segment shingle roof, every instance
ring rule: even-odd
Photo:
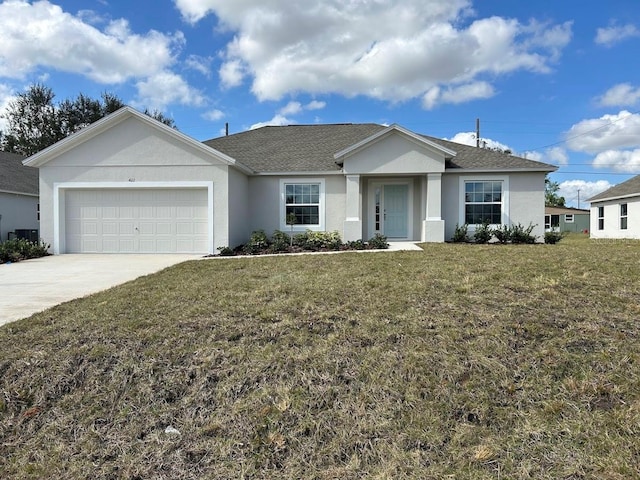
[[[257,172],[271,173],[278,172],[308,172],[337,171],[341,169],[336,163],[335,154],[387,128],[383,125],[371,124],[330,124],[326,125],[308,125],[270,126],[205,141],[205,144],[233,158],[242,164]],[[468,146],[428,136],[422,135],[422,137],[458,153],[455,157],[446,161],[446,170],[466,169],[473,170],[528,170],[551,171],[556,170],[554,166],[521,158],[507,154]]]
[[[25,166],[21,163],[24,157],[16,154],[4,152],[0,152],[0,191],[21,193],[38,195],[39,191],[39,178],[38,169]]]
[[[629,196],[640,195],[640,174],[607,190],[588,199],[587,201],[592,202],[600,200],[610,199]]]
[[[545,206],[545,214],[549,215],[570,214],[590,214],[589,210],[582,209],[578,209],[573,207],[563,207]]]

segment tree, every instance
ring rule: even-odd
[[[101,99],[94,99],[81,93],[75,99],[66,99],[58,104],[54,103],[55,95],[51,88],[41,84],[34,84],[26,91],[18,95],[17,99],[9,103],[7,111],[2,117],[7,119],[7,132],[0,132],[0,150],[30,156],[121,108],[125,105],[117,96],[106,92],[101,95]],[[151,111],[145,109],[144,113],[161,122],[171,127],[176,128],[174,121],[157,110]]]
[[[545,179],[545,205],[548,206],[565,207],[565,197],[559,196],[557,192],[559,191],[560,187],[558,182],[551,181],[547,176]]]

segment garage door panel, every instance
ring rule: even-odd
[[[206,189],[106,189],[102,190],[70,190],[65,193],[65,214],[66,248],[67,252],[144,253],[160,252],[165,253],[206,253],[208,249],[208,197]]]

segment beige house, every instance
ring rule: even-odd
[[[591,204],[590,210],[591,226],[590,233],[591,238],[636,239],[640,239],[640,174],[603,192],[588,199]]]
[[[262,229],[269,233],[277,229],[288,231],[287,216],[295,216],[295,230],[339,231],[344,240],[368,239],[378,232],[392,240],[442,242],[452,237],[456,224],[469,224],[471,229],[485,221],[495,224],[535,224],[534,234],[542,239],[544,232],[544,178],[557,167],[502,153],[471,147],[417,134],[398,125],[386,126],[371,124],[302,125],[264,128],[200,142],[126,107],[29,158],[25,163],[40,168],[41,236],[52,244],[54,253],[79,252],[180,252],[215,253],[218,247],[233,246],[246,242],[252,230]]]

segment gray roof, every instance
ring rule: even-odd
[[[605,191],[590,198],[586,201],[592,202],[600,200],[610,199],[640,195],[640,175],[638,175],[624,182],[610,188]]]
[[[308,172],[339,171],[340,167],[336,163],[335,154],[387,128],[386,126],[374,124],[320,124],[312,125],[270,126],[205,141],[205,144],[233,158],[256,172],[272,173],[277,172]],[[424,138],[456,152],[456,156],[446,160],[446,170],[464,169],[473,170],[525,170],[554,171],[556,166],[525,159],[508,154],[464,145],[423,135]]]
[[[37,168],[24,166],[22,163],[23,157],[19,155],[0,151],[0,191],[21,193],[38,195],[39,191],[39,176]]]

